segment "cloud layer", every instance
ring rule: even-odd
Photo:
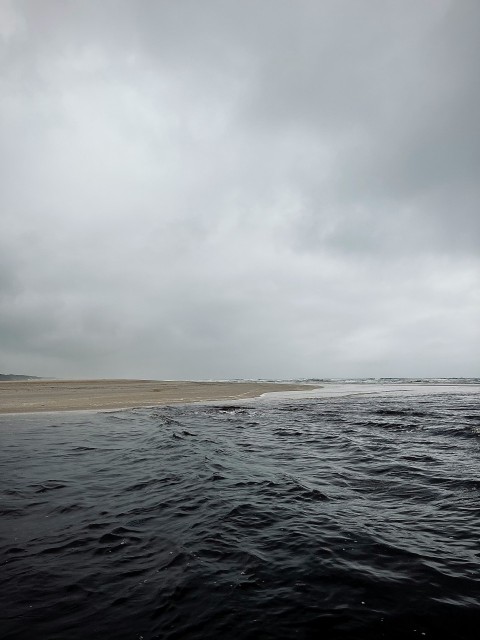
[[[172,2],[22,0],[2,3],[0,10],[0,357],[2,371],[57,376],[111,376],[173,378],[388,376],[474,376],[480,361],[480,162],[479,3],[422,0],[390,1],[183,0]]]

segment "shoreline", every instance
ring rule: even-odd
[[[230,401],[258,397],[265,393],[306,390],[312,385],[263,382],[210,382],[102,379],[100,380],[48,380],[6,381],[0,382],[0,414],[13,414],[66,411],[96,411],[129,409],[139,407],[152,407],[173,404],[182,404],[198,402]]]

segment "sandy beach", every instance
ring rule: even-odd
[[[305,385],[255,382],[198,382],[176,381],[126,380],[46,380],[12,381],[0,382],[0,413],[18,413],[52,411],[91,410],[107,410],[201,401],[230,400],[259,396],[268,392],[305,390]]]

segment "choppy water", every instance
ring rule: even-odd
[[[0,637],[4,639],[161,639],[228,638],[476,638],[480,621],[480,398],[477,387],[402,393],[380,388],[373,393],[261,400],[228,406],[196,405],[106,413],[5,416],[0,418],[1,539]]]

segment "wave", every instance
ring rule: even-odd
[[[4,417],[0,420],[3,444],[0,456],[2,520],[0,542],[3,588],[0,594],[2,638],[21,640],[29,638],[178,639],[380,638],[435,637],[473,638],[480,619],[480,581],[478,574],[480,527],[479,439],[480,405],[478,393],[463,393],[456,388],[451,393],[407,395],[383,393],[324,398],[148,408],[104,414],[54,416]]]

